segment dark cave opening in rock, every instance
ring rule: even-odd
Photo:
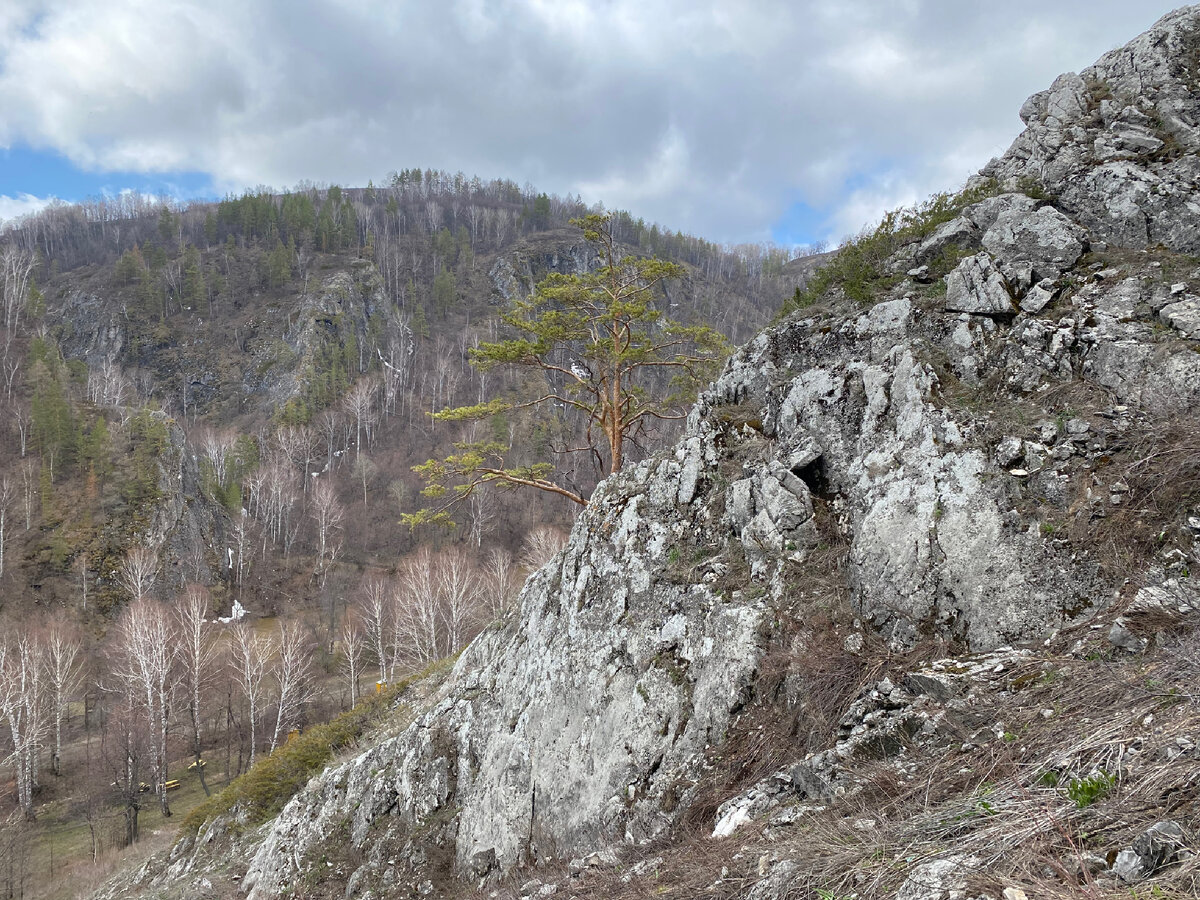
[[[823,456],[817,456],[809,462],[793,466],[791,472],[805,483],[813,497],[824,499],[830,499],[831,495],[830,487],[827,478],[824,460]]]

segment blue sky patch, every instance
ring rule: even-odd
[[[0,150],[0,195],[15,197],[26,194],[42,198],[55,197],[70,202],[78,202],[90,197],[117,194],[128,189],[152,195],[163,193],[178,199],[216,198],[217,194],[210,175],[202,172],[143,173],[126,171],[89,171],[81,169],[59,154],[35,150],[19,144]]]

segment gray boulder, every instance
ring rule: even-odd
[[[1113,865],[1113,871],[1124,882],[1131,884],[1143,880],[1174,860],[1185,845],[1186,837],[1184,830],[1176,821],[1157,822],[1137,839],[1131,848],[1124,849],[1119,852]]]
[[[1005,278],[995,266],[990,255],[985,252],[963,259],[956,268],[946,276],[947,291],[945,305],[945,310],[992,316],[1013,316],[1017,311]]]
[[[1200,339],[1200,297],[1188,297],[1188,298],[1165,306],[1161,309],[1159,316],[1162,322],[1180,331],[1185,338]]]
[[[1031,265],[1034,279],[1056,278],[1073,265],[1083,253],[1085,236],[1082,229],[1053,207],[1045,206],[1032,212],[1019,207],[1002,211],[984,234],[982,240],[983,246],[997,258],[1011,264],[1025,262]]]

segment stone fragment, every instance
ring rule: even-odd
[[[613,849],[607,848],[571,860],[568,865],[568,873],[574,877],[576,877],[589,870],[613,869],[620,865],[620,861]]]
[[[1178,330],[1187,338],[1200,339],[1200,298],[1193,297],[1163,306],[1158,316],[1162,322]]]
[[[918,248],[914,258],[917,263],[922,264],[935,260],[947,249],[951,247],[967,248],[978,245],[980,232],[975,223],[965,216],[960,216],[939,226]]]
[[[1143,651],[1147,644],[1146,640],[1133,633],[1127,626],[1127,621],[1122,617],[1118,617],[1113,623],[1107,637],[1108,641],[1116,647],[1131,653],[1137,653]]]
[[[1022,460],[1024,456],[1024,443],[1021,439],[1011,436],[1003,439],[997,446],[995,453],[997,465],[1007,468]]]
[[[1053,300],[1058,293],[1053,280],[1049,279],[1044,279],[1030,289],[1020,303],[1021,310],[1032,315],[1039,313]]]
[[[946,276],[947,290],[945,309],[949,311],[992,316],[1011,316],[1017,311],[1005,280],[986,252],[962,260],[956,268]]]
[[[1176,858],[1186,842],[1184,830],[1176,821],[1157,822],[1138,838],[1131,848],[1124,849],[1119,852],[1113,865],[1113,871],[1124,882],[1131,884],[1145,879]]]
[[[958,695],[959,689],[950,679],[929,673],[922,673],[914,672],[906,675],[904,682],[906,688],[913,693],[927,696],[941,703]]]
[[[966,897],[967,879],[979,869],[981,861],[978,857],[959,854],[916,865],[894,895],[897,900],[943,900]]]

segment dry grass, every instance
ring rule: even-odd
[[[1109,486],[1120,482],[1128,489],[1120,506],[1105,505],[1103,517],[1078,516],[1071,532],[1072,542],[1099,548],[1101,561],[1115,576],[1130,577],[1143,570],[1152,558],[1175,545],[1181,536],[1178,530],[1181,518],[1200,505],[1200,423],[1191,416],[1176,415],[1150,421],[1139,427],[1137,439],[1127,448],[1109,459],[1102,471]]]

